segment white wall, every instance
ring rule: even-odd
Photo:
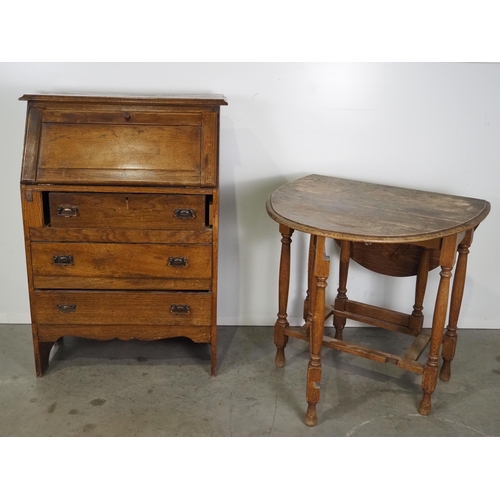
[[[221,109],[220,168],[221,194],[219,302],[219,324],[272,325],[276,319],[278,262],[280,245],[277,225],[267,215],[264,207],[267,196],[283,183],[310,173],[317,173],[487,199],[492,205],[492,211],[477,232],[470,256],[468,278],[460,323],[461,327],[500,328],[499,272],[495,259],[500,242],[499,227],[500,91],[500,64],[341,63],[253,63],[38,63],[0,64],[0,184],[3,188],[0,203],[2,236],[0,243],[0,323],[28,323],[29,314],[19,189],[26,103],[16,101],[23,93],[86,91],[146,93],[223,93],[230,105]],[[413,304],[413,279],[394,279],[371,274],[351,266],[348,296],[405,311]],[[303,300],[295,295],[304,291],[305,281],[298,258],[306,257],[307,239],[297,234],[292,245],[294,278],[291,287],[290,315],[298,322]],[[431,309],[438,276],[435,270],[429,282],[426,311]],[[334,296],[337,271],[333,264],[328,295]],[[334,262],[337,251],[333,245],[329,248]]]

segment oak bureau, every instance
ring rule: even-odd
[[[76,336],[100,340],[121,339],[151,340],[182,336],[211,345],[211,374],[216,375],[217,273],[219,191],[218,187],[219,107],[227,104],[221,95],[195,96],[45,95],[23,95],[20,100],[27,101],[27,116],[21,180],[21,193],[36,374],[41,377],[47,368],[52,345],[64,336]]]

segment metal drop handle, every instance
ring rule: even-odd
[[[74,261],[72,255],[54,255],[53,258],[53,264],[63,266],[69,265],[73,265]]]
[[[191,219],[196,217],[196,212],[194,209],[190,208],[189,209],[185,208],[181,209],[179,208],[175,208],[174,213],[174,218],[185,219]]]
[[[76,304],[57,304],[57,307],[60,312],[64,313],[68,313],[75,312],[76,310]]]
[[[173,314],[189,314],[190,312],[190,306],[188,305],[178,305],[172,304],[170,308],[170,312]]]
[[[168,266],[177,267],[187,267],[188,265],[188,258],[186,257],[169,257],[168,260]]]
[[[57,215],[63,217],[75,217],[79,215],[79,211],[78,206],[71,206],[67,205],[65,206],[63,205],[58,207],[57,211]]]

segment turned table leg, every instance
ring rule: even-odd
[[[289,288],[290,270],[290,253],[291,237],[294,230],[280,223],[279,230],[282,236],[281,243],[282,243],[280,263],[279,274],[279,305],[278,318],[274,328],[274,341],[277,348],[275,363],[278,368],[285,366],[285,357],[284,350],[289,338],[285,333],[286,328],[290,325],[287,320],[287,308]]]
[[[347,300],[347,281],[351,250],[351,242],[345,240],[341,242],[339,272],[339,282],[338,293],[334,305],[334,310],[345,310],[345,304]],[[335,339],[343,340],[343,332],[346,322],[346,318],[334,315]]]
[[[467,263],[467,259],[469,252],[469,248],[472,242],[473,231],[469,230],[464,238],[458,247],[458,258],[453,283],[449,316],[449,323],[443,340],[442,353],[443,362],[439,376],[440,380],[445,381],[449,381],[451,373],[451,362],[454,358],[457,340],[457,329],[458,321],[463,295],[465,282]]]
[[[417,273],[415,293],[415,301],[412,313],[409,320],[409,327],[416,336],[421,331],[424,317],[422,312],[429,271],[430,265],[430,250],[424,247],[420,259]]]
[[[325,237],[318,237],[317,240],[314,263],[314,296],[312,311],[312,321],[310,339],[310,359],[308,365],[306,398],[308,406],[305,418],[306,425],[313,426],[317,424],[317,419],[316,406],[320,398],[320,384],[322,371],[321,362],[321,350],[323,338],[325,315],[325,293],[327,285],[327,279],[329,275],[329,258],[324,255],[325,249]]]
[[[306,293],[306,297],[304,301],[303,316],[304,321],[306,325],[307,334],[309,335],[312,322],[312,313],[313,291],[315,287],[314,282],[314,264],[317,236],[312,234],[310,236],[309,250],[308,261],[308,288]]]
[[[440,281],[438,289],[432,324],[430,347],[427,363],[424,367],[422,382],[423,397],[420,404],[419,411],[422,415],[429,415],[431,410],[431,396],[435,389],[437,381],[439,353],[442,341],[448,305],[450,280],[455,259],[456,251],[457,235],[453,235],[448,237],[443,238],[440,259],[441,272],[440,273]]]

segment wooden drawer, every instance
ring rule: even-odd
[[[180,289],[207,290],[211,289],[212,264],[212,247],[208,245],[181,245],[89,243],[50,243],[32,242],[32,262],[35,288],[80,289]]]
[[[32,295],[33,301],[32,313],[34,321],[40,324],[69,325],[115,325],[126,324],[130,325],[207,326],[211,324],[212,294],[208,292],[146,292],[90,291],[41,291],[35,290]]]
[[[205,228],[206,199],[204,195],[131,194],[125,193],[84,193],[50,192],[48,196],[49,200],[50,223],[51,227],[60,228],[103,228],[160,229],[201,230]]]

